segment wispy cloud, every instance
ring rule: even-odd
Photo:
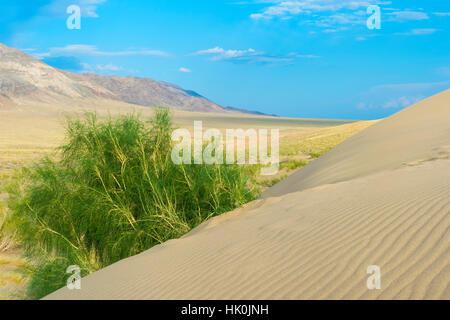
[[[388,13],[385,14],[390,17],[390,21],[404,22],[409,21],[426,20],[430,19],[427,13],[420,11],[416,11],[406,10],[404,11],[396,11]]]
[[[20,46],[27,39],[33,35],[37,26],[47,23],[56,19],[68,19],[67,8],[71,5],[78,5],[81,10],[81,14],[82,18],[98,18],[101,14],[101,8],[103,4],[107,3],[107,0],[0,0],[0,13],[1,19],[0,36],[3,42],[9,42]]]
[[[286,63],[292,62],[296,59],[309,58],[319,58],[319,56],[310,54],[306,54],[290,53],[286,55],[280,55],[267,53],[262,51],[258,51],[252,48],[247,49],[243,50],[227,50],[220,47],[216,47],[208,49],[198,51],[192,55],[205,55],[210,56],[210,60],[215,61],[229,61],[235,63],[256,63],[263,64]]]
[[[54,47],[50,48],[47,52],[37,53],[33,53],[32,55],[39,59],[56,55],[68,55],[91,56],[155,56],[161,56],[159,57],[169,56],[169,54],[163,51],[155,50],[133,50],[111,51],[103,51],[98,49],[97,46],[81,44],[75,44],[71,45],[68,45],[64,47]]]
[[[407,107],[420,101],[427,97],[447,89],[450,87],[450,81],[443,81],[439,82],[408,83],[398,84],[386,84],[374,86],[367,92],[361,94],[360,101],[356,106],[359,110],[378,109],[380,108],[385,109],[399,109]]]
[[[82,17],[89,18],[99,18],[97,11],[100,5],[107,2],[107,0],[54,0],[49,4],[43,7],[40,13],[45,16],[59,16],[66,15],[66,8],[71,5],[78,5],[80,8]]]
[[[367,23],[368,14],[367,10],[368,6],[373,5],[385,6],[381,8],[382,12],[383,21],[401,23],[412,21],[421,21],[430,19],[430,15],[441,16],[448,16],[450,13],[442,12],[427,13],[421,9],[400,9],[386,6],[391,4],[391,1],[373,0],[271,0],[255,0],[252,2],[261,4],[266,3],[267,7],[258,12],[253,13],[249,16],[255,21],[260,20],[270,21],[271,20],[291,18],[300,15],[302,19],[299,23],[303,25],[307,25],[322,28],[322,32],[328,33],[332,33],[349,30],[351,26],[363,26]],[[409,35],[430,34],[433,29],[417,29]],[[419,33],[422,31],[427,33]]]
[[[197,51],[194,55],[198,55],[213,54],[221,54],[225,52],[226,51],[222,48],[218,47],[214,47],[209,49]]]
[[[213,57],[210,59],[216,61],[221,60],[248,60],[259,57],[264,56],[264,52],[258,52],[252,48],[244,50],[226,50],[220,47],[216,47],[208,49],[199,51],[194,54],[196,55],[210,55]]]
[[[41,60],[43,62],[53,67],[60,69],[77,73],[92,73],[109,74],[114,74],[120,71],[125,71],[131,73],[139,73],[135,70],[127,70],[120,66],[115,65],[111,63],[105,64],[99,64],[95,65],[80,61],[80,59],[76,57],[72,56],[59,56],[57,57],[47,57]]]
[[[96,69],[100,71],[107,72],[113,72],[122,70],[124,68],[111,64],[107,64],[105,65],[96,65]]]
[[[375,102],[371,101],[367,102],[361,102],[357,104],[357,109],[362,110],[367,110],[380,108],[387,109],[400,109],[408,107],[424,99],[426,97],[422,95],[417,95],[415,96],[402,96],[388,99],[383,102]]]
[[[184,67],[180,67],[179,70],[181,72],[186,73],[190,73],[193,72],[189,69]]]
[[[349,13],[351,12],[334,13],[330,15],[315,15],[313,18],[301,21],[300,24],[305,25],[313,26],[321,28],[323,32],[327,33],[331,33],[348,30],[349,26],[356,25],[366,25],[367,15],[365,11],[356,11]]]
[[[308,59],[312,59],[321,58],[321,56],[309,54],[303,54],[293,53],[289,53],[288,56],[291,57],[302,59],[304,58]]]
[[[450,16],[450,12],[433,12],[434,15],[439,16]]]
[[[423,35],[427,35],[432,34],[438,31],[439,31],[439,29],[427,28],[424,28],[420,29],[412,29],[411,31],[402,33],[395,33],[395,35],[414,36]]]
[[[414,97],[408,96],[403,96],[396,98],[391,99],[387,101],[383,104],[380,106],[383,108],[395,108],[395,109],[408,107],[424,99],[426,97],[424,96],[419,95]]]

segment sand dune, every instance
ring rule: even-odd
[[[265,193],[265,198],[251,203],[244,207],[206,222],[180,239],[168,241],[141,254],[121,261],[82,279],[82,290],[62,289],[48,296],[49,299],[450,299],[450,91],[447,90],[372,126],[343,143],[327,154]],[[381,290],[369,290],[365,284],[369,275],[365,272],[369,265],[378,265],[381,269]]]

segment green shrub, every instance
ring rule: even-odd
[[[68,121],[66,142],[55,159],[45,158],[32,168],[24,169],[16,176],[15,183],[9,186],[11,216],[8,223],[18,232],[18,238],[29,254],[37,258],[30,283],[30,297],[39,298],[65,285],[65,268],[70,265],[79,265],[84,276],[119,260],[139,253],[166,240],[179,237],[209,218],[231,210],[255,198],[255,192],[250,190],[242,168],[236,165],[175,165],[171,159],[172,142],[171,138],[172,126],[169,111],[159,109],[148,125],[134,115],[123,116],[114,120],[98,121],[95,114],[88,114],[82,119]]]

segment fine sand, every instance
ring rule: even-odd
[[[121,261],[82,279],[81,290],[62,289],[48,296],[47,299],[450,299],[450,90],[446,90],[374,125],[347,140],[325,155],[264,193],[263,199],[251,203],[244,207],[206,222],[180,239],[168,241],[141,254]],[[368,290],[366,283],[369,276],[366,271],[371,264],[381,268],[381,290]]]

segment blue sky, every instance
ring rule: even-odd
[[[194,90],[219,104],[295,117],[358,119],[374,119],[387,116],[417,101],[450,87],[450,1],[398,0],[387,1],[369,0],[245,0],[154,0],[150,1],[120,0],[2,0],[0,4],[0,42],[20,49],[54,66],[76,72],[91,72],[108,75],[148,77],[177,84],[186,89]],[[82,16],[80,30],[69,30],[66,25],[68,5],[80,5]],[[374,4],[381,8],[381,29],[370,30],[365,24],[368,18],[367,7]]]

